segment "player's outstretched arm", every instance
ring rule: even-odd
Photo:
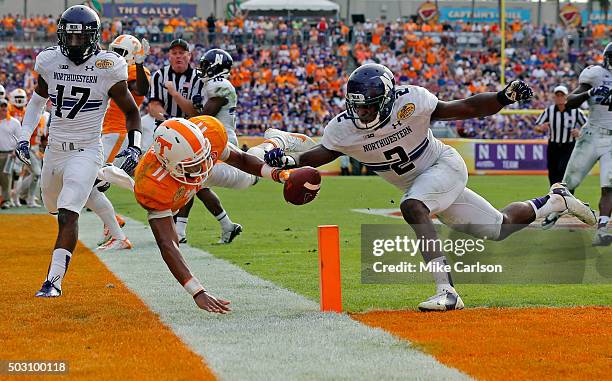
[[[323,145],[319,144],[309,150],[301,153],[285,153],[283,149],[279,148],[275,148],[267,152],[264,157],[265,162],[272,167],[285,168],[301,167],[308,166],[316,168],[331,162],[342,155],[342,153],[325,148]]]
[[[163,259],[171,272],[176,279],[192,296],[197,305],[202,309],[211,312],[223,314],[231,310],[228,306],[230,302],[221,299],[217,299],[206,291],[197,278],[193,276],[178,248],[178,237],[174,228],[174,224],[172,216],[160,218],[154,218],[149,220],[150,225]]]
[[[533,97],[533,93],[531,89],[525,82],[516,80],[509,83],[504,89],[497,93],[491,92],[481,93],[461,100],[447,101],[439,101],[434,111],[431,116],[431,120],[459,120],[489,116],[497,113],[504,107],[510,104],[520,101],[526,101]]]
[[[17,143],[15,153],[18,159],[27,165],[30,165],[29,141],[32,134],[39,122],[40,117],[42,113],[48,98],[48,85],[41,75],[39,75],[36,88],[31,98],[26,107],[21,130],[19,136],[16,137]]]
[[[110,96],[125,115],[128,140],[128,147],[117,155],[117,157],[127,157],[121,167],[125,172],[131,175],[138,164],[139,158],[142,152],[141,147],[142,131],[140,114],[136,103],[128,89],[127,81],[121,81],[113,85],[109,91]]]
[[[582,83],[568,96],[565,107],[568,109],[572,109],[577,108],[590,98],[590,92],[593,87],[588,84]]]
[[[143,96],[147,95],[149,93],[150,85],[149,77],[148,77],[143,65],[136,63],[136,91],[138,95]]]

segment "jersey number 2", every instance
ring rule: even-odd
[[[76,115],[83,107],[86,103],[90,95],[90,89],[81,87],[73,86],[70,94],[73,96],[82,95],[74,105],[65,118],[74,119]],[[58,84],[56,88],[57,92],[56,106],[55,115],[60,118],[63,117],[62,112],[62,108],[64,101],[64,96],[65,86]]]
[[[414,163],[411,162],[409,156],[401,146],[398,146],[384,152],[383,153],[386,159],[391,160],[397,155],[398,161],[390,165],[390,168],[394,170],[398,175],[402,175],[414,169],[415,167]]]

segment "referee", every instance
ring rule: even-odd
[[[585,124],[587,120],[583,112],[578,108],[567,110],[565,106],[567,101],[568,91],[567,87],[561,85],[554,88],[554,104],[546,108],[536,121],[536,132],[550,130],[547,148],[547,158],[548,174],[550,185],[557,183],[562,181],[566,168],[575,144],[575,139],[579,137],[580,133],[580,128]]]
[[[167,86],[171,86],[179,92],[186,98],[190,99],[192,91],[198,78],[195,70],[190,66],[191,56],[189,44],[184,39],[177,39],[172,41],[169,47],[168,57],[170,64],[163,67],[155,72],[151,78],[151,89],[149,99],[149,104],[150,112],[155,118],[158,125],[164,120],[171,117],[186,117],[186,116],[173,98],[169,96]]]
[[[176,100],[171,94],[178,94],[187,99],[192,99],[192,94],[195,90],[195,84],[198,79],[197,72],[190,66],[191,54],[189,43],[182,39],[176,39],[170,43],[168,55],[170,64],[163,67],[155,72],[151,78],[151,90],[149,98],[149,112],[155,119],[155,124],[158,125],[168,118],[177,117],[189,118],[189,116],[181,110]],[[219,243],[230,243],[242,230],[241,225],[233,223],[228,214],[224,209],[218,196],[209,188],[203,188],[197,193],[197,197],[202,201],[207,209],[216,219],[219,223],[222,231]],[[193,202],[193,197],[186,207],[182,208],[175,217],[176,228],[180,243],[187,243],[186,233],[189,211]]]

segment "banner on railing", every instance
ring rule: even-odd
[[[103,15],[106,17],[121,17],[125,16],[146,18],[151,17],[176,17],[180,16],[186,18],[191,18],[196,16],[197,12],[197,5],[195,4],[167,3],[103,3]]]
[[[474,8],[473,17],[472,16],[472,8],[468,7],[454,8],[456,7],[443,7],[439,9],[441,21],[452,21],[475,22],[499,22],[499,12],[497,8]],[[522,21],[531,21],[531,9],[524,9],[518,8],[514,9],[510,8],[506,10],[506,19],[511,20],[518,19]]]

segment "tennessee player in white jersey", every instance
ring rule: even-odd
[[[432,120],[455,120],[488,116],[496,113],[509,104],[530,99],[532,90],[523,81],[513,81],[500,92],[481,93],[465,99],[447,102],[441,101],[426,89],[418,86],[396,87],[393,73],[387,67],[377,64],[366,64],[355,70],[349,78],[347,85],[347,111],[341,113],[331,120],[325,128],[320,145],[300,154],[286,155],[280,147],[265,154],[265,161],[272,166],[284,166],[288,163],[304,166],[317,167],[330,162],[344,154],[361,161],[404,192],[400,207],[404,218],[413,228],[417,237],[436,239],[437,235],[430,215],[435,214],[444,223],[472,235],[500,240],[530,223],[555,211],[568,211],[592,226],[596,220],[591,209],[575,198],[561,184],[555,184],[548,195],[523,202],[514,203],[499,211],[483,198],[466,187],[468,176],[466,165],[457,151],[434,137],[429,128]],[[437,294],[419,304],[419,309],[426,311],[463,308],[463,302],[454,288],[449,272],[431,272],[437,285]],[[447,263],[442,251],[436,248],[427,248],[421,252],[426,262],[433,262],[432,267],[439,268]]]
[[[612,71],[612,42],[606,46],[603,53],[604,61],[601,66],[597,65],[590,66],[583,70],[579,77],[579,86],[569,95],[566,106],[569,109],[578,107],[587,100],[589,107],[589,116],[587,124],[581,129],[581,135],[576,143],[564,175],[563,182],[573,192],[599,159],[600,165],[600,176],[601,196],[599,204],[599,214],[598,227],[592,242],[594,246],[607,246],[612,244],[612,234],[608,234],[607,227],[612,211]],[[557,220],[560,215],[555,213],[544,220],[543,226],[549,229]]]
[[[138,109],[127,87],[127,64],[119,54],[99,50],[100,21],[96,13],[86,6],[77,5],[67,9],[59,19],[57,31],[59,45],[44,50],[36,57],[35,70],[38,74],[37,86],[27,106],[23,122],[23,128],[15,154],[29,166],[29,140],[48,98],[53,102],[52,115],[41,177],[42,198],[45,206],[50,213],[57,214],[59,229],[46,281],[36,295],[40,297],[56,297],[62,294],[61,284],[78,239],[78,218],[94,187],[98,170],[103,164],[103,150],[100,136],[102,123],[109,99],[113,99],[125,115],[128,132],[128,147],[119,156],[127,157],[121,168],[128,173],[133,172],[141,153],[140,146],[141,135],[140,120]]]

